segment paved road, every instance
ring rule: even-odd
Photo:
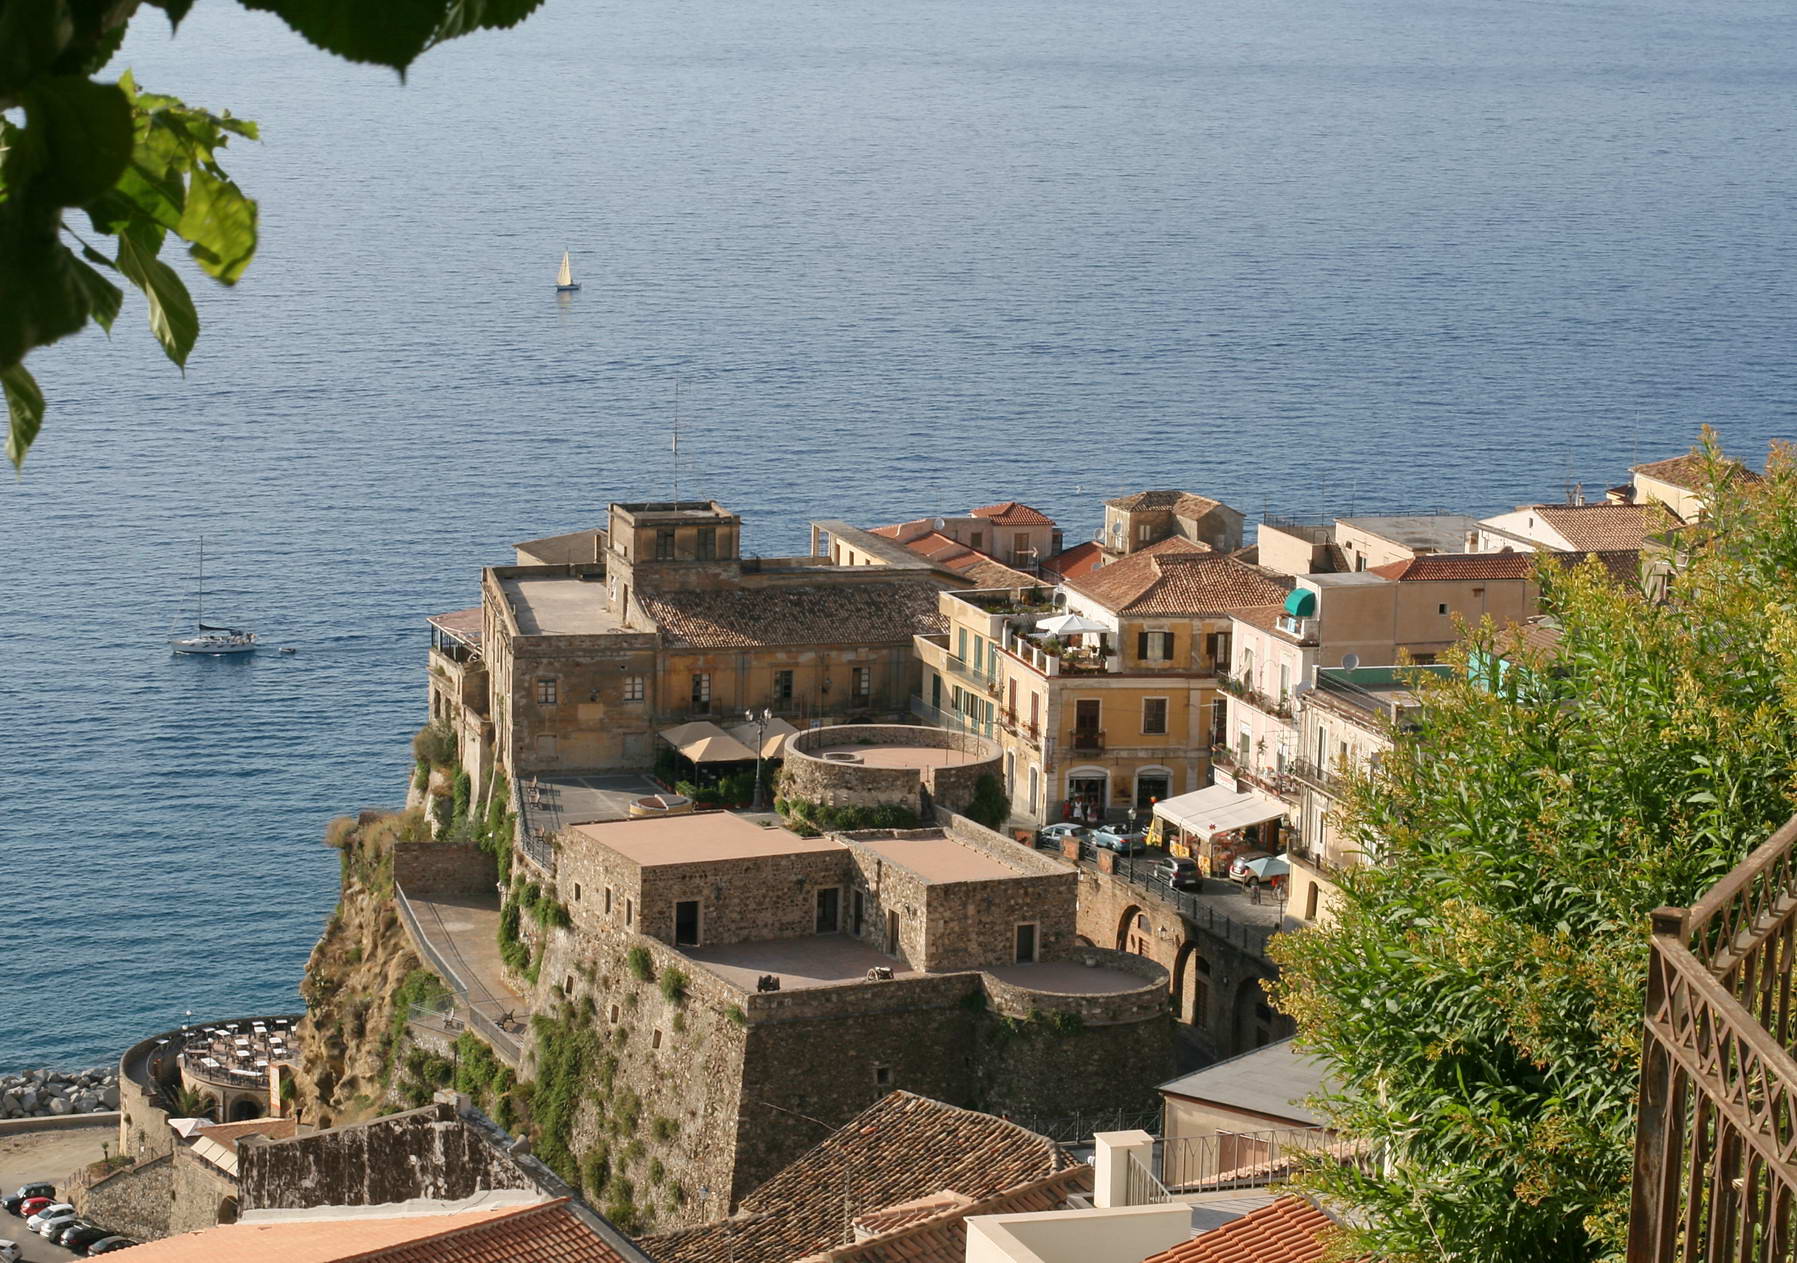
[[[102,1126],[0,1135],[0,1192],[9,1195],[23,1183],[49,1179],[62,1188],[68,1174],[103,1157],[102,1142],[117,1152],[118,1125],[114,1121]],[[0,1239],[10,1239],[21,1245],[26,1263],[47,1263],[79,1257],[42,1239],[26,1227],[24,1221],[0,1212]]]
[[[467,990],[469,1002],[494,1021],[509,1011],[521,1019],[528,1017],[529,1004],[504,982],[498,945],[499,899],[494,895],[409,897],[421,931]]]

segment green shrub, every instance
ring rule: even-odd
[[[976,822],[990,829],[999,829],[1010,816],[1010,804],[1002,786],[997,777],[989,773],[981,776],[976,784],[973,796],[964,814]]]
[[[551,1018],[539,1016],[532,1020],[536,1041],[537,1073],[530,1104],[533,1119],[537,1126],[536,1155],[565,1180],[576,1183],[582,1176],[569,1144],[588,1080],[588,1071],[598,1054],[598,1040],[592,1029],[567,1017]]]
[[[678,1004],[684,1002],[690,982],[688,975],[678,968],[670,968],[663,971],[659,980],[659,986],[662,994],[668,1002]]]
[[[467,818],[472,792],[471,778],[465,768],[457,768],[452,781],[452,797],[451,820],[461,820]]]
[[[510,1073],[489,1047],[472,1032],[465,1031],[456,1039],[452,1081],[455,1090],[484,1105],[501,1072]]]
[[[626,952],[625,963],[630,973],[637,981],[649,981],[653,976],[653,964],[649,951],[641,946],[633,946]]]
[[[456,738],[453,730],[447,722],[442,720],[432,720],[413,737],[412,751],[417,762],[434,767],[449,766],[456,758]]]
[[[416,764],[412,785],[415,790],[422,792],[427,788],[429,777],[429,765],[420,759]]]
[[[678,1134],[679,1126],[677,1120],[664,1116],[658,1116],[651,1121],[650,1132],[652,1138],[661,1143],[666,1143],[674,1138]]]
[[[740,1006],[732,1004],[725,1009],[725,1017],[735,1025],[747,1027],[747,1014]]]
[[[581,1164],[581,1182],[588,1198],[596,1204],[603,1193],[611,1177],[611,1166],[609,1148],[602,1139],[586,1154]]]
[[[651,1159],[648,1170],[649,1183],[658,1186],[665,1180],[665,1166],[659,1158]]]

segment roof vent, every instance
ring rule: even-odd
[[[846,751],[824,752],[820,757],[826,761],[849,764],[860,764],[864,761],[859,754]]]

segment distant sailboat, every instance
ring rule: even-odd
[[[572,280],[570,254],[565,250],[559,269],[555,288],[559,292],[571,292],[580,290],[580,285]]]
[[[235,655],[253,653],[257,646],[255,633],[245,629],[205,624],[203,620],[203,537],[200,543],[199,575],[196,596],[196,635],[171,637],[169,644],[174,653],[197,655]]]

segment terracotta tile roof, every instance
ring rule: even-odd
[[[1200,518],[1218,508],[1225,507],[1220,501],[1207,497],[1187,493],[1181,495],[1173,506],[1173,511],[1176,516],[1188,518]]]
[[[1211,546],[1201,542],[1189,540],[1182,536],[1174,535],[1157,541],[1137,550],[1133,555],[1157,556],[1171,554],[1195,554],[1216,552]]]
[[[133,1263],[329,1263],[629,1263],[642,1257],[627,1246],[620,1251],[568,1209],[566,1199],[522,1207],[489,1207],[449,1213],[297,1219],[275,1222],[243,1222],[215,1227],[133,1247]]]
[[[1127,511],[1134,511],[1158,509],[1171,509],[1188,493],[1178,490],[1146,490],[1125,496],[1104,501],[1106,506]]]
[[[1053,520],[1033,507],[1012,500],[997,504],[973,509],[970,515],[991,520],[1000,525],[1053,525]]]
[[[1225,555],[1201,551],[1168,550],[1158,554],[1145,551],[1133,554],[1092,573],[1068,580],[1066,586],[1097,601],[1114,612],[1148,616],[1217,614],[1283,601],[1291,582]]]
[[[942,631],[946,626],[937,609],[938,585],[922,580],[884,582],[851,582],[697,591],[663,591],[641,595],[641,603],[671,645],[704,648],[747,647],[768,645],[908,643],[912,634]]]
[[[1147,1259],[1144,1263],[1316,1263],[1324,1258],[1335,1220],[1309,1201],[1289,1195],[1228,1224],[1202,1234]]]
[[[1705,459],[1695,452],[1671,458],[1632,466],[1629,471],[1687,490],[1700,491],[1709,485]],[[1743,478],[1756,482],[1761,481],[1760,476],[1738,462],[1726,461],[1729,479]]]
[[[850,1169],[852,1204],[869,1212],[950,1190],[979,1202],[1059,1174],[1084,1171],[1052,1141],[997,1118],[900,1091],[887,1095],[742,1200],[736,1219],[643,1239],[642,1247],[660,1263],[787,1263],[842,1246],[843,1209],[842,1172]]]
[[[213,1140],[235,1153],[238,1140],[247,1135],[261,1135],[273,1140],[287,1139],[297,1134],[297,1124],[295,1119],[289,1118],[264,1118],[233,1123],[209,1125],[196,1130],[195,1136]]]
[[[1232,616],[1260,629],[1270,631],[1276,630],[1278,621],[1284,612],[1284,607],[1281,603],[1244,607],[1230,611]]]
[[[849,1245],[842,1245],[809,1257],[802,1263],[966,1263],[966,1219],[971,1216],[1044,1212],[1063,1209],[1070,1193],[1090,1190],[1090,1169],[1081,1165],[977,1202],[955,1193],[956,1205],[939,1205],[935,1212],[884,1227],[879,1234]],[[920,1199],[891,1209],[893,1213],[940,1199]],[[872,1216],[855,1222],[858,1232]]]
[[[1517,579],[1530,577],[1534,573],[1535,553],[1442,553],[1425,554],[1405,560],[1369,568],[1368,573],[1401,582],[1483,579]]]
[[[1102,564],[1104,555],[1103,547],[1095,541],[1086,541],[1056,553],[1041,564],[1045,574],[1057,574],[1064,578],[1071,578],[1094,571]]]
[[[897,536],[906,547],[942,567],[970,579],[976,586],[997,588],[1035,585],[1040,582],[1036,577],[1006,566],[985,552],[973,548],[932,529],[921,535]],[[908,523],[889,529],[904,532],[915,523]]]
[[[1535,516],[1564,537],[1573,550],[1594,550],[1640,549],[1649,528],[1649,507],[1645,505],[1599,503],[1579,506],[1561,505],[1532,506]]]
[[[973,1205],[973,1199],[950,1189],[939,1193],[914,1199],[861,1215],[854,1220],[852,1225],[858,1239],[886,1234],[942,1215],[947,1212]]]

